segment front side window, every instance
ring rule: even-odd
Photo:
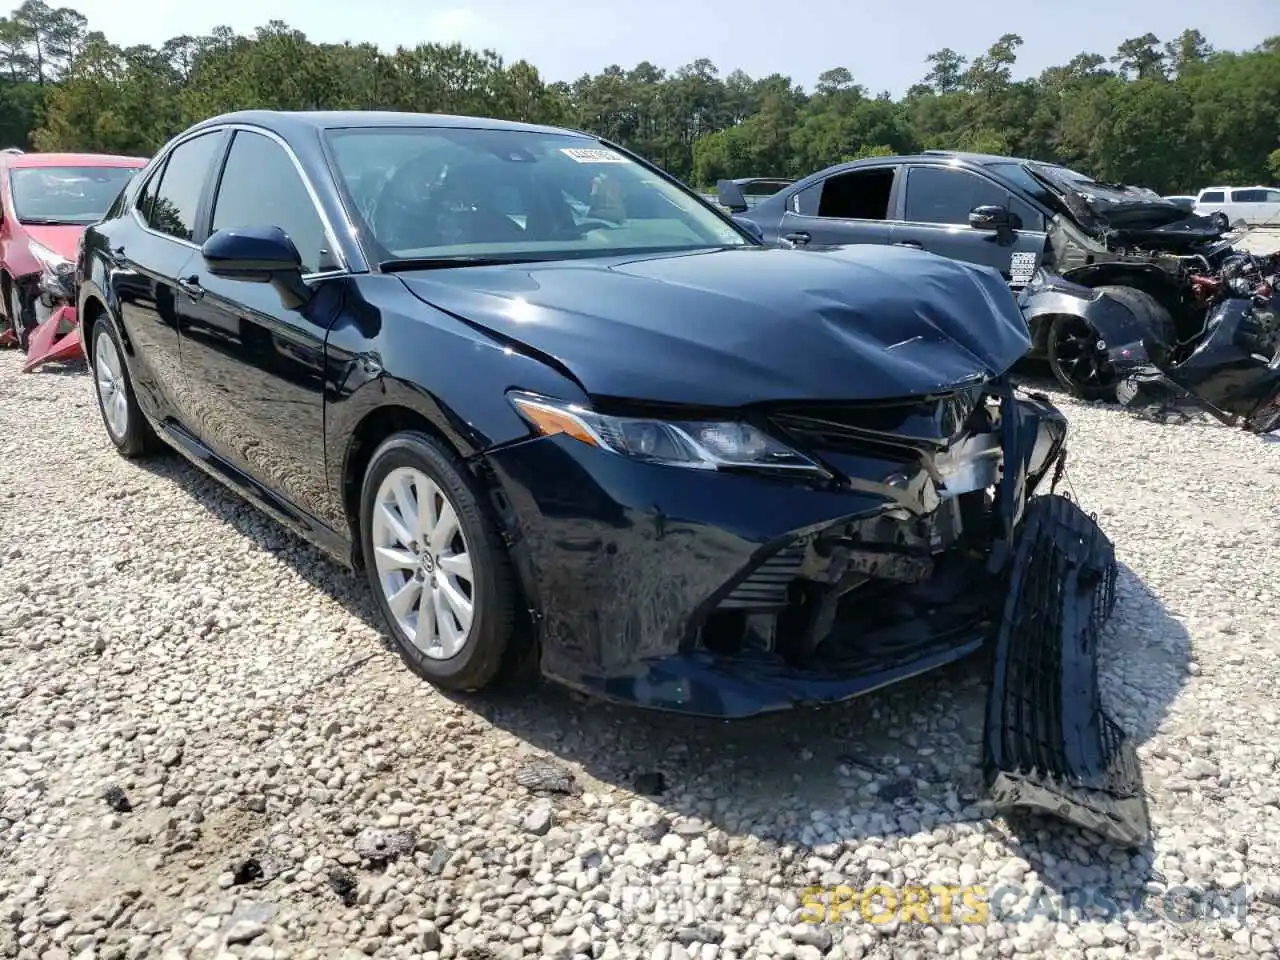
[[[313,273],[336,266],[328,249],[323,222],[307,189],[291,158],[280,145],[261,134],[241,130],[236,132],[223,170],[213,208],[211,231],[268,225],[280,227],[290,238],[300,253],[303,273]]]
[[[1209,191],[1201,195],[1200,202],[1205,203],[1216,203],[1224,201],[1225,195],[1223,191]]]
[[[421,127],[336,129],[327,133],[336,170],[359,217],[362,237],[376,261],[424,258],[475,257],[543,259],[751,245],[752,241],[699,199],[596,141],[559,133]]]
[[[939,167],[916,167],[911,170],[907,181],[904,219],[909,222],[966,225],[972,209],[985,205],[1008,206],[1010,199],[1009,193],[992,182],[962,170]]]
[[[37,225],[87,225],[100,221],[141,166],[134,167],[55,166],[11,168],[9,176],[15,217],[22,223]]]
[[[195,137],[180,144],[170,154],[148,207],[140,206],[153,229],[178,239],[190,241],[194,238],[198,208],[205,182],[222,139],[221,132],[213,132]],[[149,200],[145,195],[142,204]]]

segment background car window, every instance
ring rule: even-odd
[[[1256,189],[1232,190],[1232,202],[1262,202],[1266,191]]]
[[[816,215],[823,218],[872,220],[886,220],[895,174],[895,168],[882,168],[870,170],[860,170],[828,177],[821,185],[821,192]]]
[[[938,167],[917,167],[910,171],[907,181],[904,219],[911,222],[967,225],[969,214],[974,207],[985,205],[1009,205],[1011,195],[993,182],[961,170]]]
[[[221,133],[210,133],[185,141],[172,151],[162,173],[147,215],[147,221],[154,230],[190,242],[194,237],[198,209],[203,187],[221,139]]]
[[[292,160],[283,148],[268,137],[242,130],[236,132],[222,174],[214,206],[211,228],[214,232],[225,229],[258,226],[278,226],[289,236],[301,254],[303,273],[312,273],[335,266],[327,248],[323,223],[313,201]]]
[[[60,166],[11,168],[10,181],[15,214],[19,221],[27,223],[65,224],[82,225],[96,222],[101,219],[135,173],[135,168],[126,167]]]
[[[1217,202],[1223,202],[1225,197],[1224,192],[1220,191],[1210,191],[1201,195],[1200,202],[1204,203]]]

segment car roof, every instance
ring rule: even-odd
[[[118,155],[89,153],[24,153],[5,155],[5,162],[9,167],[17,168],[70,166],[93,167],[140,167],[148,163],[148,158]]]
[[[194,129],[238,123],[262,127],[286,137],[306,132],[359,127],[440,127],[460,129],[477,129],[525,132],[556,133],[596,139],[585,133],[562,128],[482,117],[389,111],[292,111],[246,110],[219,115],[197,124]]]

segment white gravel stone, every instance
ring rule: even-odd
[[[1054,395],[1073,423],[1067,487],[1112,535],[1122,566],[1116,615],[1104,638],[1101,681],[1109,709],[1139,744],[1155,833],[1153,849],[1131,855],[1052,821],[1011,824],[992,818],[979,775],[985,682],[980,666],[965,663],[832,709],[737,724],[698,722],[595,704],[554,689],[467,704],[436,694],[384,648],[365,586],[174,456],[132,465],[109,450],[86,376],[55,371],[22,376],[18,354],[0,355],[0,960],[56,957],[295,960],[350,957],[860,958],[1053,956],[1276,956],[1280,945],[1280,700],[1280,445],[1206,421],[1164,426]],[[858,898],[873,883],[901,892],[944,883],[1001,895],[984,918],[960,894],[926,905],[930,920],[866,921],[885,906]],[[514,778],[523,764],[548,757],[570,768],[584,792],[534,799]],[[374,828],[414,838],[412,846],[375,870],[352,845]],[[806,923],[805,887],[833,890],[827,923]],[[667,790],[656,797],[634,793],[637,773],[661,774]],[[101,797],[110,786],[122,790],[132,809],[109,809]]]

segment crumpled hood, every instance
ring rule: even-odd
[[[79,239],[86,228],[80,225],[44,225],[24,224],[23,228],[30,238],[72,262],[77,259]]]
[[[1100,234],[1150,230],[1171,227],[1174,234],[1191,232],[1203,239],[1222,233],[1209,218],[1190,213],[1174,201],[1165,199],[1150,189],[1128,185],[1081,181],[1058,175],[1050,168],[1035,166],[1030,171],[1057,192],[1061,203],[1074,219],[1087,229]]]
[[[906,397],[941,390],[977,375],[994,376],[1004,372],[1030,349],[1028,329],[1005,283],[996,272],[903,247],[862,245],[814,251],[752,247],[682,254],[408,272],[399,276],[417,297],[478,327],[555,359],[572,373],[590,395],[716,407],[786,400],[855,400]]]

